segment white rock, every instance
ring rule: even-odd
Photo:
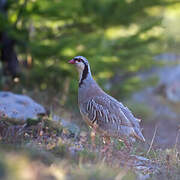
[[[0,94],[0,116],[2,116],[4,115],[10,118],[16,119],[24,121],[28,119],[29,118],[37,118],[37,115],[46,112],[44,108],[44,107],[37,103],[29,97],[25,95],[20,95],[9,92],[5,92],[1,91]]]

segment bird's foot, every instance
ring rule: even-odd
[[[125,144],[127,148],[127,152],[130,153],[132,149],[132,144],[125,139],[124,140],[124,144]]]

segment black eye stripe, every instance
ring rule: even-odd
[[[74,60],[80,62],[85,62],[83,60],[79,58],[75,58]]]

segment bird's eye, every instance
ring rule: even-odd
[[[81,59],[77,59],[77,62],[81,62]]]

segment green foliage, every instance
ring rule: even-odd
[[[116,83],[117,87],[117,91],[112,93],[117,97],[121,89],[121,96],[127,95],[132,92],[129,88],[133,86],[135,91],[141,82],[137,79],[132,78],[133,74],[148,68],[153,64],[152,57],[162,50],[156,47],[156,43],[161,37],[161,17],[159,12],[176,1],[164,0],[153,0],[149,1],[135,0],[109,0],[111,1],[103,0],[98,1],[92,0],[80,0],[75,2],[71,0],[65,1],[49,0],[23,0],[21,1],[9,1],[7,17],[1,16],[0,26],[2,31],[6,31],[12,38],[16,40],[16,48],[20,62],[29,59],[33,61],[33,66],[30,71],[26,71],[21,81],[26,88],[32,88],[37,87],[42,90],[50,88],[63,91],[65,85],[66,77],[74,76],[75,72],[66,62],[76,55],[82,55],[87,57],[90,61],[95,78],[104,86],[112,78],[126,74],[123,78],[123,83]],[[74,95],[77,88],[75,85],[75,77],[70,84]]]

